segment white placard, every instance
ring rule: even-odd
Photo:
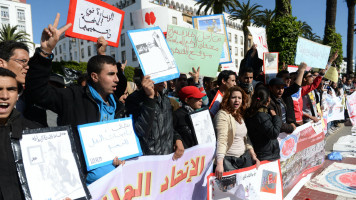
[[[154,82],[157,83],[174,79],[179,77],[179,71],[175,61],[166,41],[164,35],[159,27],[127,31],[133,47],[138,58],[143,72],[145,76],[149,75]]]
[[[66,32],[66,36],[75,37],[77,38],[90,40],[96,42],[97,37],[103,36],[107,40],[109,45],[118,47],[124,15],[124,12],[115,7],[108,4],[104,2],[99,1],[77,0],[71,0],[68,14],[68,18],[67,23],[72,23],[72,27]]]
[[[253,42],[256,46],[257,44],[258,57],[261,59],[263,59],[263,53],[268,52],[269,52],[268,49],[267,41],[266,32],[265,28],[249,27],[248,28],[253,38]]]
[[[112,163],[113,159],[117,156],[119,159],[123,160],[134,157],[141,156],[142,153],[139,141],[134,131],[132,121],[132,117],[131,117],[102,122],[92,123],[78,126],[81,141],[84,155],[87,166],[88,171],[99,167],[107,165]]]
[[[132,17],[134,28],[135,29],[139,29],[148,28],[152,27],[159,26],[163,32],[167,32],[167,27],[169,23],[170,18],[168,16],[168,9],[164,7],[150,7],[152,8],[148,8],[137,10],[132,13]]]
[[[191,118],[198,144],[212,143],[216,143],[216,140],[215,133],[214,129],[209,110],[205,108],[205,110],[197,112],[190,114],[190,118]]]
[[[66,197],[73,199],[81,198],[86,196],[82,181],[81,181],[78,168],[72,151],[71,144],[68,134],[68,131],[64,130],[65,131],[44,132],[28,134],[24,134],[20,142],[21,150],[26,177],[32,199],[63,199]]]

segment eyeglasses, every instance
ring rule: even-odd
[[[18,63],[24,67],[27,67],[28,65],[29,60],[23,59],[10,59]]]

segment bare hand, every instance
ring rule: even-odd
[[[65,25],[65,26],[58,30],[57,27],[59,22],[60,16],[60,15],[61,14],[57,13],[55,20],[53,24],[49,24],[49,26],[43,30],[41,38],[41,42],[40,42],[42,50],[46,52],[47,53],[51,53],[59,40],[60,35],[68,29],[72,24],[70,23]]]
[[[313,120],[314,123],[318,122],[319,120],[317,117],[311,116],[310,119]]]
[[[296,125],[293,123],[291,123],[291,124],[293,128],[293,132],[296,128]]]
[[[182,157],[184,153],[184,148],[183,144],[181,140],[176,140],[175,147],[174,145],[175,152],[173,156],[173,160],[176,160]]]
[[[300,66],[298,68],[299,71],[303,70],[304,72],[306,70],[307,66],[307,64],[303,62],[301,62]]]
[[[115,157],[113,161],[113,165],[116,167],[120,165],[124,165],[125,164],[125,160],[119,160],[118,157]]]
[[[125,60],[125,62],[121,64],[121,68],[124,73],[124,70],[127,64],[127,60]]]
[[[338,49],[329,60],[330,63],[334,62],[337,58],[338,56]]]
[[[96,46],[98,55],[106,55],[106,48],[108,44],[108,43],[104,38],[103,36],[100,36],[97,41],[97,45]]]
[[[256,165],[256,169],[258,169],[260,165],[260,163],[259,159],[256,158],[258,157],[254,156],[251,158],[255,161]]]
[[[215,170],[215,175],[217,179],[221,179],[224,171],[223,163],[221,162],[222,163],[218,163],[217,166]]]
[[[189,72],[189,75],[193,78],[194,82],[194,83],[198,83],[199,81],[200,67],[198,67],[197,71],[193,66],[192,71],[193,72]]]
[[[150,76],[145,76],[142,81],[142,87],[145,92],[145,93],[149,98],[153,99],[154,97],[155,92],[154,91],[154,80],[153,82],[150,78]]]
[[[273,116],[277,115],[275,114],[277,113],[273,110],[270,110],[270,114]]]

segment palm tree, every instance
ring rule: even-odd
[[[276,16],[277,18],[283,16],[287,15],[291,15],[292,13],[291,0],[275,0],[275,8]]]
[[[260,15],[256,17],[254,24],[261,27],[265,27],[266,29],[266,33],[269,26],[273,20],[275,16],[275,11],[270,9],[266,9],[262,11]]]
[[[10,26],[10,24],[3,24],[0,30],[0,42],[12,40],[15,41],[26,43],[34,45],[34,43],[29,39],[30,35],[27,33],[23,31],[17,31],[18,26]]]
[[[355,12],[355,6],[356,0],[346,0],[347,5],[348,9],[348,20],[347,39],[347,73],[352,73],[353,69],[352,63],[353,57],[353,49],[354,31]]]
[[[322,40],[321,40],[320,36],[316,35],[316,34],[312,32],[308,34],[302,37],[306,37],[304,38],[311,40],[315,42],[320,43],[322,44]]]
[[[302,36],[306,38],[309,37],[307,36],[313,34],[312,32],[312,28],[307,24],[308,23],[304,21],[299,23],[301,23]]]
[[[194,5],[199,5],[199,7],[197,13],[200,14],[200,12],[203,8],[204,9],[203,14],[207,15],[209,10],[210,10],[210,12],[209,14],[213,13],[214,14],[220,14],[224,12],[227,12],[230,8],[234,7],[235,4],[239,2],[236,0],[197,0],[197,3]]]
[[[246,3],[240,4],[238,1],[237,3],[230,11],[231,15],[228,17],[233,20],[240,19],[242,22],[242,27],[244,35],[244,53],[245,55],[248,49],[248,38],[249,32],[247,27],[250,26],[252,20],[256,21],[256,19],[259,15],[261,12],[259,9],[261,6],[257,4],[254,4],[250,6],[250,0]]]

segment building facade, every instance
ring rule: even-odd
[[[197,15],[198,6],[196,5],[196,1],[190,0],[109,0],[104,1],[126,12],[122,29],[119,46],[118,48],[110,47],[107,48],[107,55],[111,55],[118,61],[127,60],[127,66],[139,67],[138,60],[132,46],[127,33],[128,30],[133,30],[135,25],[133,18],[133,13],[137,10],[154,7],[162,7],[168,10],[169,25],[170,24],[186,27],[192,27],[192,16]],[[67,61],[71,60],[79,62],[86,62],[94,55],[96,55],[96,47],[94,42],[81,40],[72,38],[67,38],[62,35],[58,43],[54,52],[55,56],[53,60],[58,61],[62,60]],[[238,20],[233,21],[228,19],[228,14],[224,14],[228,33],[230,50],[233,63],[232,63],[238,70],[240,63],[244,56],[244,35],[241,27],[242,23]]]
[[[31,12],[31,5],[26,3],[26,0],[1,0],[0,3],[1,21],[1,25],[8,24],[10,24],[10,26],[15,26],[17,25],[19,30],[24,31],[29,34],[29,38],[32,42],[33,40],[32,15]],[[30,48],[30,57],[33,53],[35,49],[31,46],[29,46]]]

